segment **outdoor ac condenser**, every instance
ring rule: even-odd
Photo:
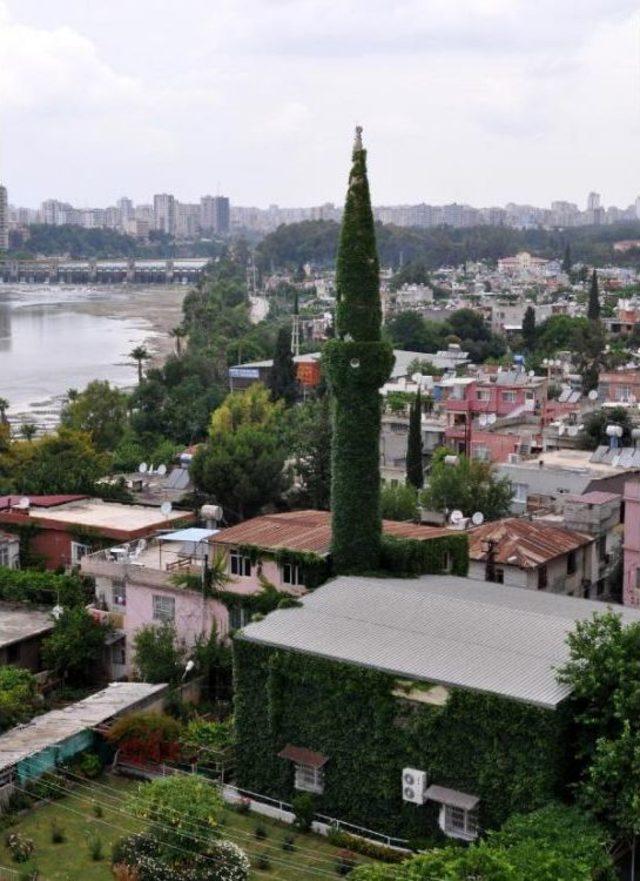
[[[404,801],[420,805],[424,804],[425,799],[424,796],[427,786],[427,775],[425,771],[411,768],[405,768],[402,772],[402,797]]]

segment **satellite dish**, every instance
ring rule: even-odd
[[[456,509],[451,513],[450,517],[450,521],[453,525],[457,525],[459,523],[464,519],[464,515],[462,511]]]
[[[64,610],[61,605],[57,604],[51,609],[51,614],[55,621],[59,620]]]
[[[157,472],[157,474],[161,476],[162,476],[166,475],[167,471],[167,469],[166,465],[162,464],[158,467]]]
[[[598,394],[597,390],[593,389],[588,394],[588,396],[589,400],[593,401],[597,400],[598,396]]]
[[[528,373],[528,376],[532,378],[535,376],[535,372],[534,370],[530,370]]]
[[[497,418],[496,414],[492,414],[487,415],[487,422],[490,426],[496,422]]]
[[[17,507],[24,510],[29,509],[30,505],[30,498],[25,496],[26,497],[21,497],[18,503]]]
[[[487,424],[487,416],[485,413],[481,413],[479,417],[479,423],[481,427],[485,427]]]
[[[146,473],[148,469],[148,466],[146,462],[143,462],[139,464],[138,468],[138,472],[142,474]]]
[[[472,514],[472,522],[474,526],[479,526],[483,524],[484,520],[484,515],[479,511]]]
[[[161,513],[166,517],[170,515],[172,511],[172,504],[169,502],[163,502],[160,508]]]

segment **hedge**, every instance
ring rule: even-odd
[[[18,570],[0,566],[0,600],[51,606],[58,604],[68,607],[87,604],[92,594],[85,587],[85,582],[80,577],[73,575],[59,575],[54,573],[25,569]]]
[[[442,574],[447,573],[463,577],[467,575],[469,562],[468,539],[466,533],[453,533],[449,535],[423,540],[400,538],[383,534],[381,541],[380,567],[383,571],[396,575]]]

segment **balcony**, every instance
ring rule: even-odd
[[[95,578],[105,578],[111,580],[124,580],[159,587],[171,584],[174,576],[179,573],[200,572],[202,567],[202,557],[185,552],[182,544],[174,542],[165,542],[157,539],[148,544],[144,539],[100,550],[82,557],[80,571]]]

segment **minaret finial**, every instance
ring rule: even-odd
[[[354,146],[353,148],[354,152],[362,151],[363,149],[362,137],[363,127],[358,124],[355,128],[355,133]]]

